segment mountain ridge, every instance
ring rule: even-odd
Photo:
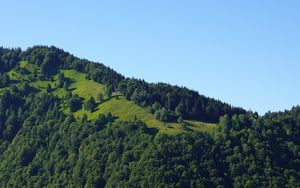
[[[181,112],[182,116],[189,118],[196,119],[202,114],[206,117],[210,116],[210,114],[215,113],[214,117],[210,117],[202,120],[217,122],[219,118],[226,113],[230,115],[240,113],[245,113],[246,111],[241,108],[236,108],[229,105],[218,100],[201,95],[196,91],[188,89],[184,87],[173,86],[165,83],[149,84],[142,80],[126,78],[120,74],[102,64],[91,62],[84,59],[80,59],[64,51],[53,46],[49,47],[45,46],[34,46],[36,47],[29,48],[25,51],[16,50],[21,56],[18,60],[25,60],[40,66],[41,70],[46,68],[48,66],[60,67],[64,69],[72,68],[77,71],[87,73],[85,64],[93,65],[93,69],[101,70],[91,74],[87,74],[87,78],[106,85],[111,85],[114,90],[118,90],[128,99],[132,100],[136,103],[143,106],[149,106],[157,102],[163,107],[170,111],[174,114],[177,106],[178,107],[184,106],[186,112]],[[172,100],[169,98],[177,98],[173,102],[176,104],[163,104],[165,100]],[[159,98],[160,93],[164,91],[165,95]],[[197,101],[189,98],[193,98],[198,97]],[[183,96],[177,96],[181,91]],[[43,51],[50,51],[47,55]],[[150,93],[151,96],[146,95],[145,92]],[[27,58],[31,55],[36,58]],[[195,103],[195,107],[190,104],[188,103]],[[44,62],[40,59],[47,58]],[[214,103],[210,108],[209,103]],[[135,93],[135,90],[142,90]],[[182,101],[184,100],[189,100],[186,102]],[[140,96],[141,93],[145,95]],[[56,56],[52,54],[57,54]],[[174,119],[175,117],[170,118]],[[209,109],[205,108],[209,107]],[[171,95],[173,96],[166,96]]]
[[[150,84],[142,80],[126,78],[106,66],[75,57],[55,47],[36,46],[25,51],[0,48],[0,186],[7,187],[221,187],[300,187],[300,107],[298,106],[284,112],[268,113],[262,116],[201,95],[197,92],[189,89],[162,83]]]

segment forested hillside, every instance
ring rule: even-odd
[[[144,107],[148,107],[151,112],[156,113],[158,118],[164,121],[173,121],[180,117],[214,122],[218,122],[220,116],[227,114],[229,115],[245,113],[245,110],[233,107],[220,101],[216,100],[200,95],[196,92],[188,89],[166,84],[149,84],[141,80],[133,79],[126,79],[121,75],[99,63],[94,63],[84,59],[80,59],[60,49],[53,47],[35,46],[37,47],[30,48],[23,52],[19,49],[0,49],[1,61],[1,73],[5,75],[4,73],[9,71],[14,68],[18,68],[18,64],[21,60],[26,61],[39,67],[43,79],[50,79],[58,70],[67,69],[72,69],[87,74],[86,79],[91,79],[97,82],[105,85],[112,91],[118,91],[124,95],[128,99]],[[38,72],[34,72],[34,75],[36,76]]]
[[[205,96],[186,88],[161,83],[155,84],[136,79],[130,79],[101,64],[78,58],[55,47],[38,46],[25,50],[0,48],[0,187],[7,187],[300,187],[300,107],[295,107],[288,111],[258,115]]]

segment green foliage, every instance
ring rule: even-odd
[[[6,74],[1,75],[0,73],[0,88],[2,88],[7,87],[10,82],[10,77]]]
[[[158,109],[154,109],[153,108],[155,104],[155,108],[159,105],[162,111],[164,107],[167,112],[166,115],[167,116],[162,118],[169,122],[175,121],[180,115],[185,119],[191,119],[209,122],[218,122],[219,118],[224,115],[227,114],[231,116],[235,114],[243,114],[247,112],[243,109],[233,107],[228,104],[201,95],[197,92],[184,88],[161,83],[157,84],[149,84],[144,81],[140,80],[132,79],[123,79],[119,84],[118,91],[124,95],[126,99],[131,100],[135,103],[139,105],[144,107],[148,107],[150,112],[155,113]],[[158,112],[155,117],[161,117],[158,115],[162,112]]]
[[[21,87],[21,91],[26,95],[29,94],[31,89],[29,84],[26,80],[22,85]]]
[[[81,106],[82,102],[82,99],[77,95],[75,95],[71,97],[68,99],[68,107],[70,108],[71,112],[75,112],[80,109],[82,105]]]
[[[97,99],[99,103],[102,103],[104,99],[104,97],[103,93],[99,93],[97,96]]]
[[[58,86],[59,88],[63,88],[64,84],[66,80],[65,75],[63,73],[59,73],[58,76]]]
[[[63,87],[65,91],[68,91],[69,90],[69,86],[68,82],[64,82]]]
[[[85,102],[83,106],[85,110],[92,112],[95,110],[96,104],[94,97],[90,97],[90,99]]]
[[[112,86],[109,86],[106,90],[106,96],[109,98],[111,98],[112,94],[113,91]]]
[[[52,89],[50,84],[47,84],[47,88],[46,89],[47,93],[49,93],[53,90]]]
[[[73,94],[76,94],[85,99],[89,99],[92,95],[95,98],[97,98],[97,95],[100,93],[104,94],[105,90],[105,86],[96,82],[91,80],[87,80],[85,77],[86,74],[80,73],[73,70],[61,70],[60,72],[64,74],[64,75],[68,81],[69,84],[68,89],[72,91]],[[66,92],[64,91],[58,90],[57,93],[60,96],[64,96],[62,95]]]
[[[235,108],[216,100],[201,96],[197,92],[165,84],[149,84],[141,80],[126,79],[105,66],[79,59],[57,48],[36,46],[23,52],[19,49],[0,49],[0,177],[1,187],[300,187],[300,106],[295,107],[288,111],[276,113],[268,113],[261,117],[254,113]],[[220,117],[218,125],[196,121],[199,120],[216,121]],[[111,97],[115,91],[114,95],[124,95],[117,98]],[[68,83],[67,91],[61,87]],[[106,91],[107,98],[103,98]]]
[[[89,120],[95,120],[99,114],[104,114],[113,113],[111,114],[119,119],[117,120],[126,121],[131,121],[135,120],[135,117],[140,120],[146,123],[148,127],[153,128],[159,129],[160,133],[172,134],[176,134],[180,133],[184,131],[179,123],[175,123],[163,122],[156,119],[153,114],[149,113],[146,109],[139,106],[130,101],[123,98],[125,97],[119,97],[119,99],[113,98],[98,105],[95,111],[92,112],[84,110],[79,110],[74,113],[77,118],[82,117],[84,113],[87,115]],[[188,126],[197,131],[206,131],[211,132],[216,125],[215,124],[211,124],[195,121],[189,121]]]

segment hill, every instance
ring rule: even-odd
[[[60,70],[55,74],[53,74],[50,80],[44,79],[31,79],[30,76],[36,72],[38,76],[42,76],[40,73],[39,67],[27,61],[21,61],[16,66],[20,68],[22,71],[11,70],[7,73],[11,81],[10,87],[14,86],[21,87],[21,83],[25,81],[28,82],[29,86],[35,89],[38,94],[42,94],[47,93],[47,86],[50,85],[53,95],[59,98],[64,98],[70,90],[73,95],[77,95],[82,99],[82,103],[87,102],[92,97],[96,99],[100,93],[104,95],[107,89],[106,86],[91,80],[86,79],[87,75],[74,70]],[[95,104],[95,111],[91,112],[82,108],[75,112],[74,111],[75,118],[81,118],[84,114],[87,115],[89,120],[94,120],[101,114],[106,114],[111,113],[120,120],[125,121],[131,121],[136,118],[141,120],[146,123],[147,126],[151,128],[156,128],[165,133],[170,134],[176,134],[188,130],[183,128],[181,124],[176,122],[163,122],[155,118],[154,115],[147,111],[147,109],[139,106],[133,102],[125,99],[126,98],[118,94],[118,100],[116,97],[108,98],[102,103]],[[185,123],[187,127],[190,127],[190,130],[205,131],[211,132],[215,127],[215,124],[188,120],[183,120],[182,123]],[[64,88],[56,88],[59,85],[58,80],[59,74],[62,74],[70,83],[67,90]],[[66,106],[61,110],[67,114],[71,114],[70,109]]]
[[[284,112],[271,113],[261,116],[202,95],[190,89],[162,83],[148,83],[142,80],[126,78],[108,67],[101,64],[78,58],[56,47],[37,46],[25,50],[0,48],[0,177],[1,187],[300,187],[300,106]]]

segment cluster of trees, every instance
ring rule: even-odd
[[[228,173],[232,178],[233,186],[238,187],[244,186],[251,187],[299,187],[300,173],[300,144],[299,140],[300,112],[300,107],[298,106],[289,111],[278,113],[269,113],[261,118],[254,114],[242,115],[234,115],[231,119],[227,116],[223,117],[219,126],[219,130],[215,136],[216,142],[216,148],[223,150],[223,155],[226,162],[226,169]]]
[[[20,48],[13,49],[9,49],[1,47],[0,48],[0,73],[2,73],[7,72],[13,68],[18,64],[21,59],[21,54],[22,52]]]
[[[95,104],[97,104],[93,96],[91,97],[90,98],[90,99],[86,101],[83,105],[83,109],[85,109],[87,111],[93,112],[97,105]]]
[[[171,116],[169,112],[165,109],[167,108],[161,107],[163,108],[154,108],[154,111],[153,109],[149,109],[150,112],[154,113],[154,117],[159,120],[162,121],[166,122],[169,121],[170,121]],[[159,103],[154,103],[158,105],[156,106],[160,106]]]
[[[45,111],[45,109],[52,108],[59,115],[59,109],[58,100],[54,100],[54,96],[48,96],[44,95],[38,98],[36,97],[34,93],[30,93],[27,86],[26,82],[19,90],[17,87],[13,87],[11,90],[5,89],[1,95],[0,100],[0,157],[22,127],[22,124],[28,116],[32,115],[40,116],[39,113]]]
[[[72,114],[66,115],[59,111],[59,107],[67,99],[58,99],[50,94],[36,95],[32,93],[25,95],[20,88],[13,91],[6,89],[0,99],[0,183],[6,187],[36,187],[51,186],[74,187],[78,186],[93,187],[296,187],[300,186],[300,107],[296,107],[289,111],[278,113],[269,113],[261,118],[254,113],[250,113],[230,116],[226,115],[221,118],[216,131],[213,135],[197,132],[186,132],[173,136],[157,134],[157,130],[147,128],[145,124],[139,120],[128,122],[116,121],[111,114],[101,115],[94,121],[88,121],[86,117],[76,119]],[[70,98],[76,99],[76,95]]]
[[[53,74],[57,73],[57,70],[61,62],[59,58],[55,53],[51,51],[47,51],[45,54],[45,55],[41,64],[40,65],[40,70],[41,74],[45,75],[47,77],[51,76]],[[39,64],[39,61],[35,63]]]
[[[0,99],[0,136],[1,144],[0,142],[1,148],[0,150],[2,151],[8,143],[8,141],[11,141],[20,128],[20,121],[18,117],[19,112],[20,111],[20,106],[24,104],[24,102],[21,96],[21,94],[12,94],[9,90],[5,90],[2,95]]]
[[[69,90],[69,86],[71,83],[71,81],[65,77],[66,76],[62,73],[59,73],[58,75],[57,84],[57,88],[63,88],[67,91]]]
[[[63,88],[65,84],[66,85],[67,85],[67,81],[64,74],[63,73],[59,73],[58,76],[58,86],[57,84],[58,88]]]
[[[81,98],[76,94],[74,95],[70,92],[69,91],[65,99],[67,104],[70,109],[71,112],[75,112],[82,108],[82,98]]]
[[[118,90],[120,92],[127,98],[125,99],[131,100],[137,104],[148,108],[148,110],[154,114],[157,114],[158,119],[166,121],[176,121],[180,117],[187,119],[192,119],[204,121],[218,122],[219,118],[227,113],[230,117],[235,114],[243,114],[247,112],[243,109],[230,106],[230,105],[217,100],[200,95],[198,92],[190,90],[184,87],[172,86],[168,84],[161,83],[155,84],[150,84],[142,80],[130,79],[124,79],[119,83]]]
[[[7,87],[10,81],[10,77],[6,74],[1,75],[1,72],[0,74],[0,88]]]
[[[21,86],[20,89],[21,90],[23,95],[29,95],[32,91],[33,93],[33,89],[32,89],[27,81],[24,81]],[[13,90],[17,91],[19,89],[17,87],[13,87],[16,88]]]

